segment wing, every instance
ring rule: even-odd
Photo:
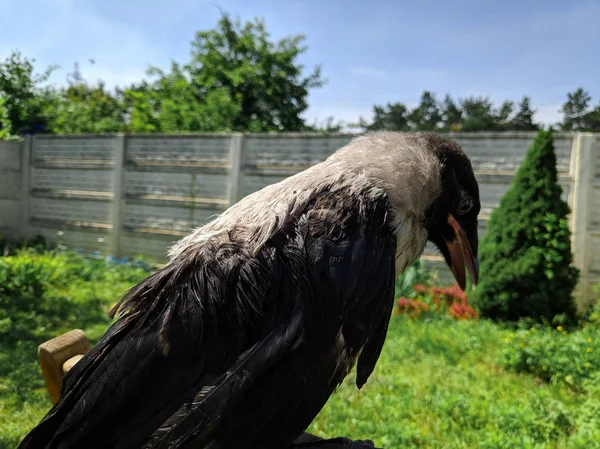
[[[357,385],[362,386],[371,372],[381,350],[393,302],[395,241],[388,225],[389,204],[383,194],[327,192],[314,199],[303,212],[255,254],[245,244],[243,228],[184,252],[179,258],[132,289],[120,303],[125,312],[100,341],[66,376],[62,396],[41,423],[24,440],[20,448],[187,447],[272,447],[265,442],[290,442],[308,425],[349,370],[359,353]]]

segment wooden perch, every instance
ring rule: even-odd
[[[87,337],[83,331],[79,329],[75,329],[45,342],[38,346],[38,352],[39,362],[46,385],[52,404],[55,404],[59,397],[62,386],[63,376],[91,349],[91,345]]]

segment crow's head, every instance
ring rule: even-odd
[[[441,188],[439,195],[426,211],[425,216],[425,223],[429,240],[440,250],[460,287],[464,290],[466,286],[465,267],[469,272],[473,286],[477,285],[479,273],[478,244],[478,216],[480,208],[479,188],[470,161],[460,146],[451,140],[443,138],[436,134],[426,134],[427,147],[439,160],[441,164],[440,178]]]
[[[397,234],[402,261],[399,266],[404,267],[422,252],[428,239],[440,250],[462,290],[466,289],[466,277],[465,268],[469,271],[473,285],[477,284],[479,271],[477,219],[480,208],[479,190],[469,158],[457,143],[434,132],[400,132],[378,131],[365,133],[340,150],[329,159],[333,164],[328,167],[335,173],[345,173],[356,177],[364,175],[372,182],[383,187],[390,200],[394,217],[392,224]]]

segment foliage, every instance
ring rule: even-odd
[[[438,102],[434,93],[430,91],[424,91],[418,105],[412,109],[400,102],[388,103],[384,106],[374,105],[373,110],[373,118],[370,122],[362,118],[353,126],[373,130],[382,129],[400,131],[422,130],[431,131],[469,131],[473,132],[482,131],[503,131],[507,130],[526,131],[538,130],[538,125],[532,120],[535,111],[531,109],[529,97],[525,96],[519,104],[516,113],[514,103],[510,101],[504,101],[498,108],[494,108],[493,104],[489,98],[472,96],[456,101],[447,93],[442,102]]]
[[[117,269],[115,264],[110,264],[103,260],[86,258],[81,255],[69,252],[45,251],[41,252],[31,249],[17,250],[15,255],[0,258],[0,336],[5,343],[21,340],[46,338],[62,329],[94,322],[109,322],[102,304],[102,295],[93,288],[95,283],[108,281],[116,283],[128,282],[141,276],[147,271],[142,268]],[[72,293],[83,288],[89,295],[73,297]]]
[[[416,297],[413,287],[415,284],[434,285],[438,279],[438,275],[436,271],[427,266],[426,262],[422,259],[418,259],[406,268],[397,278],[395,289],[395,298],[404,297]]]
[[[481,271],[480,281],[475,293],[474,302],[482,315],[493,319],[515,321],[526,316],[537,320],[574,319],[575,311],[572,293],[578,279],[578,271],[572,264],[570,233],[567,218],[569,211],[568,205],[561,197],[561,188],[557,183],[556,159],[552,131],[540,131],[534,140],[509,189],[501,199],[499,207],[494,210],[487,224],[487,230],[480,243]]]
[[[408,115],[409,111],[405,104],[399,103],[389,103],[384,106],[373,105],[373,111],[374,117],[371,123],[369,123],[363,118],[360,119],[359,123],[355,126],[364,128],[369,131],[378,130],[401,131],[405,131],[410,130]]]
[[[377,447],[395,448],[404,447],[423,447],[532,448],[570,447],[565,444],[571,437],[580,436],[576,429],[580,396],[561,385],[540,384],[533,376],[521,375],[503,369],[497,365],[496,359],[504,344],[504,330],[490,321],[482,320],[412,320],[407,317],[397,315],[392,318],[382,354],[373,374],[362,390],[356,390],[354,372],[350,374],[307,430],[323,437],[347,436],[356,439],[372,439]]]
[[[25,132],[32,132],[45,130],[48,122],[48,106],[55,98],[52,90],[42,87],[56,67],[50,67],[40,74],[36,74],[34,67],[35,60],[22,57],[21,52],[14,52],[0,64],[0,90],[4,98],[4,103],[13,132],[18,135]]]
[[[82,80],[76,83],[72,83],[66,88],[61,90],[54,101],[49,106],[49,126],[53,133],[65,134],[91,133],[95,134],[120,132],[125,129],[125,110],[123,102],[118,99],[116,95],[107,90],[101,81],[97,86],[91,86]]]
[[[82,328],[94,345],[110,324],[106,312],[131,286],[146,277],[150,269],[143,258],[130,261],[116,261],[109,257],[86,257],[76,252],[59,247],[49,250],[41,239],[29,242],[11,242],[5,245],[7,256],[0,259],[0,448],[14,448],[25,435],[43,416],[51,406],[37,359],[37,346],[48,339],[75,328]]]
[[[96,86],[86,83],[78,68],[66,87],[54,88],[45,85],[57,67],[51,66],[41,73],[36,73],[33,60],[13,51],[0,65],[0,91],[4,97],[4,116],[0,105],[0,129],[6,129],[10,122],[13,134],[39,133],[98,133],[122,131],[178,133],[182,132],[245,131],[300,131],[339,132],[344,125],[330,116],[321,124],[308,125],[301,115],[307,110],[309,92],[324,85],[320,65],[308,73],[298,59],[306,50],[304,35],[289,36],[274,42],[261,19],[243,23],[224,14],[213,29],[198,31],[193,41],[190,61],[181,64],[173,62],[169,70],[164,71],[152,66],[147,70],[149,79],[140,80],[122,89],[110,91],[100,81]],[[349,128],[404,131],[418,130],[463,131],[536,131],[540,127],[534,120],[535,111],[528,96],[523,96],[518,105],[506,99],[496,107],[488,96],[471,96],[455,100],[448,94],[439,102],[434,92],[425,89],[414,108],[396,100],[373,106],[370,120],[361,117],[357,124],[348,124]],[[590,94],[581,87],[570,93],[561,108],[562,119],[558,126],[563,131],[583,131],[600,132],[600,103],[593,108]]]
[[[522,100],[519,104],[519,108],[516,114],[512,118],[510,122],[510,129],[518,131],[538,131],[540,126],[533,121],[533,117],[536,111],[531,108],[530,101],[530,97],[524,96]]]
[[[516,371],[534,374],[544,381],[562,383],[576,390],[586,389],[595,373],[600,372],[600,349],[598,345],[600,341],[600,302],[596,302],[577,325],[567,326],[548,326],[532,323],[522,319],[518,324],[518,328],[504,339],[507,344],[502,353],[502,364]]]
[[[597,378],[592,374],[581,382],[582,387],[575,390],[566,382],[541,382],[527,370],[516,373],[512,367],[506,371],[497,363],[505,361],[506,353],[521,351],[518,334],[507,343],[504,339],[509,331],[487,320],[412,320],[405,316],[397,315],[392,318],[382,355],[368,383],[359,392],[354,384],[355,372],[350,374],[307,430],[324,437],[346,436],[356,439],[372,438],[378,447],[419,447],[548,448],[562,447],[589,448],[597,446],[600,403],[600,390]],[[5,277],[9,265],[10,280],[1,282],[20,296],[41,288],[43,298],[57,298],[78,310],[75,320],[71,317],[52,328],[39,328],[16,341],[0,338],[0,448],[15,448],[21,439],[51,407],[37,361],[37,344],[76,326],[82,328],[94,345],[109,325],[104,313],[130,287],[145,277],[149,269],[143,261],[117,261],[110,257],[86,257],[60,247],[48,251],[39,240],[33,249],[11,246],[10,255],[0,259]],[[420,260],[403,273],[397,285],[398,292],[416,282],[434,285],[438,281],[434,273]],[[582,332],[600,329],[600,305],[590,313]],[[544,338],[557,347],[570,337],[556,330],[547,330]],[[38,319],[43,323],[52,323],[58,311],[52,308],[44,310],[49,319]],[[96,310],[83,311],[83,304]],[[533,332],[526,338],[535,338]]]
[[[411,128],[413,128],[428,131],[434,131],[439,130],[442,117],[440,109],[434,94],[429,91],[424,91],[422,95],[418,106],[412,110],[408,117]]]
[[[506,101],[497,109],[493,109],[491,101],[486,97],[469,97],[461,101],[461,107],[463,111],[463,116],[462,131],[481,131],[504,130],[509,128],[509,118],[513,111],[514,106],[512,102]]]
[[[581,405],[578,407],[575,421],[576,431],[569,440],[570,446],[575,449],[585,449],[597,447],[600,440],[600,372],[597,371],[590,374],[590,378],[584,381],[582,385],[586,392],[585,398]]]
[[[50,68],[40,76],[34,73],[34,61],[21,57],[20,53],[13,53],[0,67],[0,92],[4,93],[8,117],[15,133],[46,132],[63,134],[129,131],[138,132],[251,131],[301,131],[309,129],[301,115],[308,107],[307,98],[310,90],[324,85],[320,67],[305,76],[303,67],[297,60],[307,49],[303,46],[304,36],[289,36],[274,43],[261,20],[242,23],[223,15],[215,28],[198,32],[192,44],[192,59],[184,65],[173,62],[168,73],[151,66],[148,72],[151,81],[145,80],[114,92],[107,90],[102,82],[97,85],[88,85],[77,68],[67,87],[59,89],[41,88],[56,67]]]
[[[478,315],[469,304],[467,295],[460,288],[457,284],[443,288],[435,286],[429,286],[422,284],[415,284],[413,287],[413,293],[410,297],[402,296],[397,300],[398,312],[411,318],[411,319],[428,318],[439,316],[449,316],[456,320],[469,319],[476,319]]]
[[[9,118],[7,109],[5,105],[6,101],[4,97],[0,95],[0,140],[14,140],[16,137],[12,133],[12,125]]]
[[[443,103],[441,107],[442,115],[442,128],[446,131],[450,131],[457,132],[462,130],[463,112],[459,106],[457,105],[449,94],[446,94]]]
[[[590,94],[580,87],[573,92],[567,94],[567,100],[563,105],[561,109],[563,116],[563,120],[560,127],[564,131],[600,131],[600,104],[594,110],[590,111],[589,106],[591,99]]]
[[[597,302],[586,318],[576,326],[569,327],[560,325],[555,327],[537,325],[531,326],[526,322],[519,323],[519,329],[511,332],[504,338],[505,344],[498,357],[501,364],[512,371],[535,376],[542,381],[555,385],[563,386],[579,394],[582,400],[574,417],[574,425],[575,431],[568,440],[568,447],[579,448],[597,447],[600,440],[600,352],[598,345],[600,341],[600,302]]]
[[[518,372],[528,372],[547,382],[561,382],[574,389],[579,390],[584,388],[584,382],[590,379],[594,373],[600,371],[600,351],[597,345],[600,338],[600,329],[596,327],[588,327],[571,331],[561,325],[555,327],[541,326],[537,325],[527,329],[518,329],[505,338],[506,346],[502,356],[502,362],[505,366]]]
[[[183,65],[173,62],[169,73],[154,67],[149,68],[148,75],[154,80],[133,85],[124,91],[124,100],[130,116],[129,130],[135,132],[247,131],[251,132],[274,131],[298,131],[309,129],[300,116],[307,108],[307,98],[310,88],[323,86],[319,68],[306,77],[302,76],[303,67],[295,60],[307,49],[301,46],[304,36],[287,37],[277,42],[272,42],[263,22],[259,20],[242,23],[223,15],[215,29],[198,32],[192,44],[192,57],[189,63]]]
[[[188,67],[191,82],[201,101],[217,92],[224,92],[239,109],[233,117],[233,131],[300,131],[306,128],[304,122],[300,115],[308,108],[307,97],[310,89],[324,85],[319,67],[306,77],[302,76],[303,67],[295,60],[307,49],[301,45],[304,35],[287,37],[276,42],[272,42],[262,19],[242,24],[239,20],[234,21],[224,14],[214,30],[198,32],[192,46],[192,60]]]
[[[190,80],[190,75],[178,63],[172,63],[170,72],[166,73],[156,68],[151,68],[147,73],[158,78],[154,82],[145,84],[127,89],[124,94],[126,103],[131,115],[129,130],[133,132],[192,132],[231,131],[234,127],[234,119],[240,112],[240,107],[225,87],[214,88],[208,91],[202,96],[198,96],[198,90]]]

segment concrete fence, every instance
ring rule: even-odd
[[[38,234],[53,242],[60,242],[72,248],[113,254],[118,257],[143,254],[164,262],[166,249],[176,240],[250,193],[285,178],[322,160],[352,139],[353,135],[337,134],[235,134],[67,136],[30,136],[22,143],[0,142],[0,233],[9,236],[29,237]],[[571,206],[570,224],[573,231],[573,249],[576,265],[583,271],[576,299],[581,307],[596,299],[591,288],[600,280],[600,134],[556,134],[555,141],[559,178],[564,198]],[[472,160],[480,187],[482,206],[479,235],[485,233],[487,219],[505,192],[535,135],[531,133],[460,133],[451,135],[465,150]],[[437,266],[445,280],[452,276],[430,244],[422,257]]]

